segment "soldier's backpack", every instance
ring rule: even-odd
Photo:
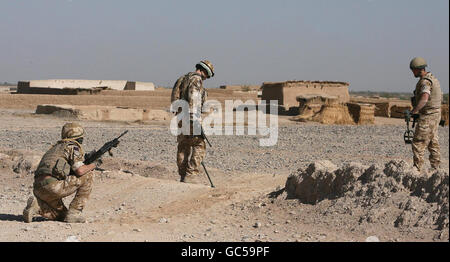
[[[178,78],[172,89],[171,102],[172,103],[177,100],[181,99],[188,100],[188,98],[186,96],[188,92],[187,93],[188,82],[189,80],[192,76],[197,74],[196,72],[192,72]]]
[[[173,87],[171,97],[171,103],[172,103],[177,100],[181,99],[183,90],[185,87],[185,80],[189,75],[190,74],[185,74],[187,75],[184,75],[179,78],[178,78]],[[183,85],[184,83],[184,87]]]

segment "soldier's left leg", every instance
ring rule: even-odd
[[[431,166],[434,169],[439,169],[441,162],[440,148],[439,141],[438,131],[439,123],[441,118],[440,114],[436,114],[435,119],[432,120],[434,121],[430,121],[431,137],[428,147],[430,154],[429,158]]]
[[[422,114],[418,122],[415,130],[414,135],[412,146],[414,165],[419,171],[422,171],[424,163],[424,159],[425,151],[428,146],[430,142],[430,135],[431,131],[430,129],[429,120],[427,116],[422,116]]]
[[[187,171],[187,176],[192,175],[194,176],[199,174],[200,172],[201,164],[206,154],[206,144],[203,138],[198,137],[194,137],[196,138],[193,138],[192,149],[192,155],[190,160],[189,163]]]
[[[68,223],[85,223],[86,220],[81,214],[88,200],[92,190],[93,186],[93,173],[89,172],[81,177],[70,176],[66,181],[67,186],[70,187],[77,188],[75,196],[70,205],[66,216],[64,221]]]
[[[177,140],[178,141],[177,160],[178,172],[180,176],[180,181],[183,181],[185,176],[186,176],[187,167],[188,167],[189,156],[191,153],[191,147],[189,138],[182,135],[180,135]]]
[[[78,188],[76,192],[76,194],[69,207],[69,211],[71,210],[75,210],[82,211],[84,208],[89,198],[92,191],[93,185],[93,174],[94,173],[90,172],[80,177],[71,176],[66,180],[69,185],[74,186]]]

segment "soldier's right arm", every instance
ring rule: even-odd
[[[65,151],[67,161],[71,166],[71,168],[74,173],[77,177],[80,177],[88,173],[96,168],[96,164],[94,163],[87,165],[83,164],[84,159],[84,155],[82,153],[80,148],[76,145],[72,144],[68,145]]]
[[[421,88],[418,92],[414,92],[416,93],[415,100],[415,104],[413,109],[411,113],[414,114],[418,114],[421,110],[427,103],[429,99],[431,92],[432,81],[425,79],[423,79],[420,84]]]

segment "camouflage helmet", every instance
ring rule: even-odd
[[[84,130],[82,126],[76,123],[68,123],[63,126],[61,134],[62,139],[77,139],[83,137],[84,137]]]
[[[417,57],[413,59],[410,64],[410,68],[411,70],[416,69],[424,69],[428,66],[426,60],[424,58],[420,57]]]
[[[214,72],[214,68],[212,64],[212,63],[207,60],[202,60],[204,61],[200,61],[196,66],[196,68],[202,68],[206,70],[208,74],[208,78],[214,77],[215,73]]]

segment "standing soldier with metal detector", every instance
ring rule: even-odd
[[[178,145],[177,158],[177,164],[180,177],[180,182],[189,183],[195,183],[201,167],[203,159],[206,154],[206,147],[205,140],[201,133],[196,134],[195,130],[201,130],[201,110],[206,100],[207,94],[205,89],[203,86],[203,81],[214,76],[214,67],[210,62],[205,60],[196,64],[196,71],[187,74],[179,78],[174,85],[172,92],[171,101],[172,103],[178,100],[185,100],[189,105],[190,114],[189,112],[190,134],[180,134],[177,138]],[[178,127],[182,128],[181,121]]]
[[[412,60],[410,64],[410,68],[416,78],[420,78],[416,86],[412,103],[413,105],[412,115],[418,115],[418,120],[412,143],[412,148],[414,156],[414,166],[419,172],[423,171],[425,149],[428,148],[430,155],[429,159],[431,164],[432,169],[438,169],[441,163],[440,148],[438,138],[438,128],[441,117],[441,110],[442,94],[439,82],[434,75],[426,71],[427,63],[423,58],[417,57]]]

